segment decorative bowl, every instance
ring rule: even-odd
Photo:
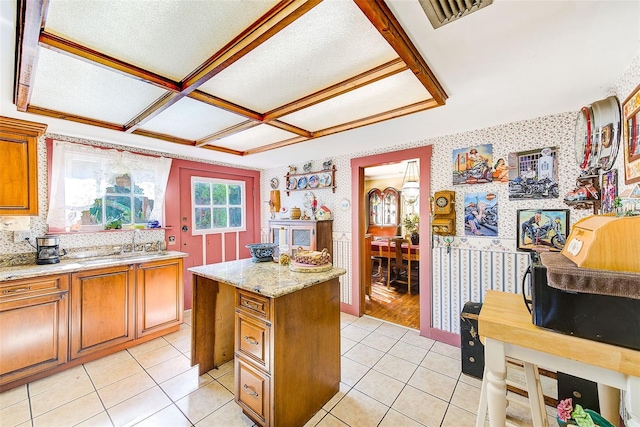
[[[262,262],[273,261],[273,257],[275,249],[279,245],[275,243],[254,243],[252,244],[248,244],[245,246],[249,249],[252,256],[252,260],[255,262]]]

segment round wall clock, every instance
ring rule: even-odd
[[[270,184],[272,189],[277,189],[279,185],[279,181],[278,178],[275,177],[270,180]]]
[[[443,208],[447,206],[448,202],[448,200],[444,197],[439,197],[436,199],[436,203],[439,207]]]
[[[575,154],[577,163],[581,169],[585,169],[588,165],[592,147],[592,111],[590,106],[586,107],[583,107],[578,114],[576,125],[574,141],[575,145]]]

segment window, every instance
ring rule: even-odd
[[[100,230],[106,228],[120,228],[127,225],[143,225],[152,220],[163,221],[165,190],[172,159],[152,157],[134,154],[129,152],[55,141],[53,145],[51,195],[47,222],[52,231],[61,231]]]
[[[232,231],[245,231],[245,182],[198,177],[191,177],[192,197],[192,226],[193,234],[199,234],[218,233]]]

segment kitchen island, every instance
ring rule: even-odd
[[[249,259],[234,261],[191,268],[193,276],[192,335],[192,366],[198,364],[200,375],[233,359],[235,372],[235,399],[247,416],[260,425],[284,427],[304,425],[339,390],[340,376],[340,288],[338,277],[347,271],[340,268],[311,273],[290,271],[288,267],[269,262],[256,263]]]

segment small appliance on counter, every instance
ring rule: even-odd
[[[60,256],[66,255],[66,250],[62,249],[62,254],[60,254],[59,243],[59,236],[46,235],[45,236],[36,238],[36,264],[40,265],[60,263]]]
[[[632,331],[640,331],[640,274],[581,268],[576,266],[570,259],[557,252],[545,252],[537,255],[534,251],[530,267],[531,277],[531,308],[533,324],[544,328],[579,337],[638,350],[640,350],[640,334]],[[606,284],[605,289],[599,290],[602,283]]]

